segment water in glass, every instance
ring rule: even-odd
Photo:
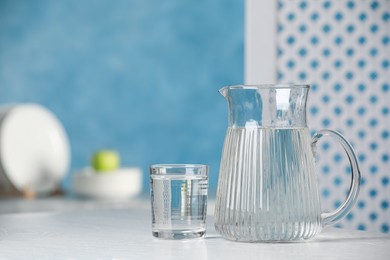
[[[207,176],[187,175],[152,175],[150,181],[151,188],[152,218],[152,231],[154,236],[162,238],[175,239],[180,239],[198,237],[203,237],[205,234],[205,226],[207,203]]]

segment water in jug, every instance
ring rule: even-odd
[[[340,133],[330,130],[322,130],[317,132],[312,139],[306,123],[306,103],[310,85],[242,85],[228,86],[221,89],[220,93],[227,99],[229,107],[228,119],[229,123],[225,139],[220,166],[217,195],[215,210],[215,228],[224,238],[235,241],[261,242],[274,241],[291,241],[308,239],[319,233],[324,226],[336,222],[347,214],[356,201],[359,190],[360,180],[360,173],[357,159],[352,147]],[[318,188],[315,163],[316,143],[322,136],[329,136],[339,142],[345,151],[351,164],[352,178],[350,190],[345,201],[334,212],[322,213]]]

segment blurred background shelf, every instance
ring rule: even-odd
[[[107,201],[88,199],[82,199],[72,196],[58,196],[28,200],[21,198],[4,198],[0,199],[0,214],[28,213],[37,212],[53,212],[70,211],[81,210],[104,209],[109,209],[128,208],[135,207],[143,209],[150,209],[150,199],[146,195],[130,200],[105,200]]]
[[[88,210],[111,209],[122,209],[137,208],[150,215],[150,199],[149,194],[143,193],[141,195],[130,200],[99,200],[78,198],[78,197],[72,195],[68,196],[56,196],[45,198],[41,198],[29,200],[22,198],[4,198],[0,199],[0,214],[16,214],[23,213],[46,212],[62,212],[67,211]],[[208,201],[208,215],[214,215],[214,210],[215,200],[211,198]]]

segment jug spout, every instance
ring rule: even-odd
[[[219,93],[225,98],[227,98],[228,88],[229,87],[224,87],[220,89],[219,88]]]

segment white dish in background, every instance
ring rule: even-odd
[[[10,184],[15,187],[18,191],[23,192],[27,191],[39,195],[47,194],[57,189],[60,182],[66,174],[69,168],[70,160],[70,151],[68,138],[62,125],[53,113],[41,105],[35,104],[17,104],[6,107],[0,108],[0,181],[4,181],[0,189],[6,188],[4,183]]]
[[[97,173],[91,168],[87,168],[73,174],[72,181],[72,188],[74,193],[79,196],[97,199],[128,199],[137,196],[142,191],[142,172],[140,168],[123,168],[106,173]]]

